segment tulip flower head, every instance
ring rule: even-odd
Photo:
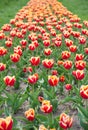
[[[64,113],[63,112],[60,116],[60,120],[59,123],[61,128],[66,129],[71,127],[73,122],[73,119],[71,117]]]
[[[88,85],[82,85],[80,88],[80,96],[84,99],[88,99]]]
[[[4,81],[6,85],[7,86],[11,86],[9,87],[14,86],[15,82],[16,82],[16,80],[15,76],[10,77],[12,76],[6,76],[4,79]]]
[[[33,121],[35,118],[35,113],[34,109],[31,108],[25,112],[25,115],[26,117],[29,121]]]
[[[13,122],[12,118],[11,117],[10,115],[8,118],[7,116],[4,120],[4,118],[0,118],[0,130],[12,130]]]
[[[51,105],[49,100],[43,100],[42,102],[42,106],[40,108],[42,112],[47,113],[51,113],[53,109],[53,106]]]

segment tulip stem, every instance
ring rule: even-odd
[[[32,86],[32,92],[34,92],[34,83]]]
[[[87,110],[88,104],[88,100],[86,98],[85,103],[85,107]]]

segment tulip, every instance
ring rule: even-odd
[[[28,73],[29,71],[30,73],[33,71],[32,67],[28,67],[26,68]]]
[[[47,113],[51,113],[53,109],[52,104],[51,106],[50,101],[46,100],[43,100],[42,102],[42,106],[40,108],[42,112]]]
[[[38,100],[39,102],[43,102],[44,98],[42,96],[38,96]]]
[[[20,41],[20,44],[25,47],[27,45],[27,41],[23,39],[23,40]]]
[[[5,40],[5,44],[7,47],[11,47],[12,45],[12,41],[8,41],[10,40],[6,41]]]
[[[70,58],[71,53],[67,51],[63,51],[62,54],[62,59],[66,59]]]
[[[40,125],[39,128],[39,130],[48,130],[44,125]]]
[[[76,54],[76,58],[75,56],[76,61],[81,60],[85,59],[84,58],[84,55],[82,54]]]
[[[85,48],[84,50],[87,55],[88,53],[88,48]]]
[[[65,39],[65,43],[67,47],[70,47],[73,43],[73,41],[69,39]]]
[[[43,43],[45,47],[51,46],[50,45],[50,40],[44,40]]]
[[[7,54],[7,49],[3,48],[5,47],[0,47],[0,56],[5,56],[3,55]]]
[[[11,25],[9,24],[4,24],[4,26],[2,26],[2,30],[5,31],[10,31],[11,29]]]
[[[36,48],[36,46],[32,43],[28,46],[29,50],[34,51]]]
[[[57,70],[52,70],[52,75],[58,75],[58,74]]]
[[[51,55],[52,51],[49,47],[48,49],[46,49],[44,50],[44,54],[47,56]]]
[[[72,89],[72,85],[70,84],[66,84],[65,87],[65,89],[69,91],[70,90]]]
[[[5,38],[5,34],[2,32],[0,32],[0,40],[1,40]]]
[[[15,37],[16,36],[16,32],[17,31],[14,30],[10,31],[10,35],[11,37]]]
[[[80,44],[85,44],[86,42],[86,38],[84,36],[80,36],[79,39]]]
[[[4,81],[6,85],[7,86],[11,86],[9,87],[14,86],[15,82],[16,82],[16,80],[15,76],[10,77],[12,76],[6,76],[4,79]]]
[[[73,120],[71,117],[64,113],[63,112],[60,116],[60,119],[59,123],[61,128],[66,129],[70,128],[72,126]]]
[[[21,56],[22,55],[22,51],[21,46],[16,46],[18,47],[14,47],[14,53],[15,53]]]
[[[62,74],[59,78],[60,83],[61,82],[64,82],[65,80],[65,76],[63,75]]]
[[[54,60],[52,59],[46,59],[42,61],[42,63],[44,67],[50,69],[48,68],[52,68],[54,64]]]
[[[88,99],[88,85],[82,85],[80,88],[80,96],[84,99]]]
[[[68,60],[64,62],[63,65],[65,69],[71,69],[72,65],[72,61],[71,61]]]
[[[62,60],[58,60],[57,64],[59,65],[57,66],[63,65],[64,62]]]
[[[62,41],[60,40],[55,40],[55,45],[56,47],[60,47],[62,45]]]
[[[76,76],[74,77],[78,80],[82,80],[83,79],[85,75],[83,70],[77,70],[72,72],[73,76]]]
[[[85,62],[81,60],[77,61],[76,60],[75,65],[76,69],[83,70],[86,66],[86,62]]]
[[[72,31],[72,33],[73,37],[78,38],[79,38],[80,34],[80,32]]]
[[[59,79],[56,75],[51,75],[53,76],[48,76],[48,81],[50,86],[54,86],[53,87],[58,85]]]
[[[40,62],[40,57],[39,56],[37,57],[31,57],[31,59],[29,60],[31,64],[31,65],[36,66],[38,66]]]
[[[6,64],[0,63],[0,71],[4,71],[6,68]]]
[[[12,118],[11,117],[10,115],[9,117],[8,117],[4,119],[5,118],[0,118],[0,130],[12,130],[13,122]]]
[[[33,108],[31,108],[25,112],[25,115],[26,117],[29,121],[33,121],[35,118],[35,112]]]
[[[73,45],[72,44],[69,48],[70,51],[74,53],[75,52],[77,51],[77,46]]]
[[[39,44],[37,40],[33,41],[32,44],[34,44],[36,48],[40,45]]]
[[[64,31],[63,34],[65,38],[69,38],[70,37],[70,33],[68,31]]]
[[[31,84],[35,84],[37,82],[38,78],[38,74],[36,73],[34,74],[29,76],[28,78],[28,82]]]
[[[10,59],[14,62],[18,62],[20,59],[20,55],[16,53],[10,55]]]
[[[17,38],[21,38],[19,39],[23,38],[23,36],[22,32],[18,31],[16,34]]]
[[[82,34],[86,35],[87,29],[82,29]]]

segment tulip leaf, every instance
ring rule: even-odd
[[[77,105],[78,111],[81,112],[84,116],[84,117],[88,119],[88,112],[85,108],[80,105]]]

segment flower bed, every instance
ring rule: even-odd
[[[9,24],[4,24],[0,33],[0,94],[0,115],[4,118],[0,118],[0,130],[14,130],[18,129],[23,130],[66,130],[71,128],[74,122],[75,124],[74,115],[71,111],[75,111],[80,121],[80,126],[87,130],[88,126],[88,102],[87,104],[88,96],[88,62],[88,49],[87,45],[88,39],[88,21],[82,21],[78,16],[73,14],[64,7],[61,3],[54,0],[43,0],[42,2],[39,0],[30,0],[16,15],[14,19],[11,19]],[[60,109],[63,104],[64,109],[60,110]]]

